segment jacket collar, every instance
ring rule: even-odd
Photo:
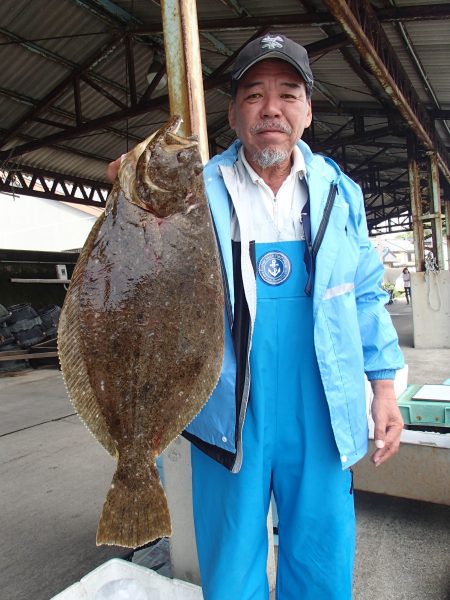
[[[231,236],[230,225],[230,209],[228,195],[223,182],[223,170],[232,169],[237,158],[241,143],[238,139],[227,150],[211,159],[205,167],[205,181],[211,208],[218,230],[225,262],[228,267],[229,286],[233,296],[233,287],[231,263],[231,246],[229,242]],[[305,142],[300,141],[299,146],[305,159],[307,180],[309,189],[310,201],[310,212],[312,240],[314,240],[319,227],[330,188],[333,183],[338,184],[343,176],[339,167],[332,159],[318,154],[314,154]],[[336,245],[344,232],[348,217],[349,207],[346,200],[338,194],[336,198],[325,235],[320,250],[318,260],[320,264],[316,270],[314,285],[314,310],[317,311],[318,302],[322,297],[326,290],[337,255]],[[223,201],[227,202],[227,211],[223,212]],[[224,214],[228,214],[227,218],[223,218]]]
[[[338,165],[331,159],[322,155],[313,153],[308,145],[304,141],[300,140],[298,146],[302,153],[305,160],[307,177],[315,173],[329,182],[338,182],[342,174]],[[205,168],[205,178],[217,172],[218,164],[222,167],[231,167],[236,162],[241,144],[240,140],[237,140],[232,144],[222,153],[213,157],[207,164]]]

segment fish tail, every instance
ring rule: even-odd
[[[167,502],[155,463],[145,463],[138,471],[123,467],[119,458],[119,462],[103,507],[97,531],[96,540],[96,545],[115,545],[132,548],[140,547],[156,539],[171,535],[171,525]]]

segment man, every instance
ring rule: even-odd
[[[372,405],[377,449],[371,459],[378,466],[398,450],[402,424],[393,389],[394,371],[404,365],[394,328],[384,307],[386,297],[380,286],[383,269],[368,238],[361,190],[332,160],[315,154],[299,139],[312,120],[311,96],[313,79],[305,49],[283,35],[269,34],[250,42],[237,57],[232,73],[232,96],[228,119],[239,140],[205,166],[204,177],[224,266],[226,336],[222,375],[208,403],[183,434],[193,442],[192,453],[194,515],[204,600],[266,600],[269,594],[266,574],[267,542],[266,519],[272,492],[277,503],[279,539],[277,597],[281,600],[350,600],[355,539],[355,526],[351,467],[367,452],[367,423],[364,384],[365,371],[375,392]]]

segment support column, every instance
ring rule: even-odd
[[[440,191],[439,173],[437,157],[435,153],[431,153],[429,156],[429,177],[430,199],[430,216],[433,241],[433,249],[435,258],[440,269],[444,269],[443,244],[443,230],[442,211]]]
[[[417,157],[417,142],[415,136],[409,132],[407,141],[408,157],[408,170],[411,200],[411,208],[412,216],[415,259],[416,272],[424,271],[424,239],[422,215],[422,201],[420,189],[420,175]]]
[[[445,223],[445,227],[447,234],[447,270],[450,271],[450,186],[446,183],[444,190],[444,201]]]

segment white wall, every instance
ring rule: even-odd
[[[0,248],[8,249],[52,251],[60,251],[81,248],[97,217],[58,201],[25,196],[15,196],[7,194],[0,194]]]
[[[423,272],[411,274],[411,287],[414,333],[414,348],[450,348],[450,271],[438,271],[427,275]]]

